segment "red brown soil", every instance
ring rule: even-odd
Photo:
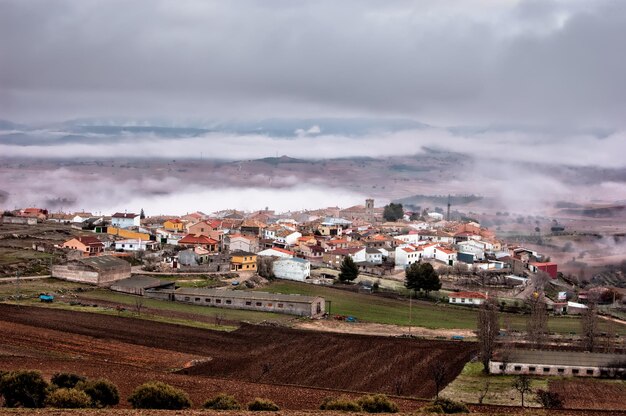
[[[403,377],[418,386],[428,384],[427,363],[437,359],[446,359],[463,364],[465,360],[458,357],[473,351],[474,344],[421,341],[406,339],[330,334],[246,325],[232,334],[127,318],[70,311],[0,304],[0,370],[38,369],[48,378],[56,372],[74,372],[92,378],[105,377],[118,385],[122,399],[121,408],[129,407],[125,400],[135,387],[149,380],[159,380],[186,390],[197,408],[208,398],[222,391],[233,395],[243,404],[257,397],[270,398],[282,408],[281,413],[296,416],[313,415],[320,412],[301,413],[296,411],[317,409],[324,398],[344,394],[354,399],[360,396],[359,390],[396,387],[391,381]],[[474,411],[483,414],[520,414],[520,408],[496,406],[469,406]],[[403,413],[413,412],[425,405],[425,401],[393,396]],[[203,373],[202,377],[171,371],[202,360],[211,360],[204,365],[188,368],[186,372]],[[135,410],[113,409],[97,413],[105,415],[139,415]],[[45,409],[36,412],[46,415],[82,414],[81,411],[64,411]],[[557,413],[563,415],[607,415],[602,412],[567,412]],[[320,388],[281,384],[286,383],[318,383]],[[166,414],[162,412],[142,411],[141,415]],[[263,376],[263,365],[268,362],[269,371]],[[195,410],[176,413],[196,414]],[[345,387],[353,391],[337,391]],[[322,384],[327,376],[330,383]],[[410,377],[415,373],[422,377]]]
[[[431,398],[435,392],[429,373],[432,362],[446,362],[448,366],[446,384],[454,379],[477,349],[476,344],[394,338],[347,334],[334,334],[265,326],[244,325],[236,331],[230,333],[200,329],[128,318],[43,308],[29,308],[1,305],[2,321],[93,337],[108,342],[114,341],[195,356],[205,361],[183,370],[184,374],[232,379],[273,384],[285,384],[355,391],[380,392]],[[169,368],[178,366],[173,363]]]
[[[608,409],[622,410],[626,408],[626,383],[622,382],[609,383],[591,379],[565,379],[563,380],[554,380],[549,383],[549,391],[558,393],[564,402],[564,406],[570,408]]]

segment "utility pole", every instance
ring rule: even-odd
[[[412,295],[410,291],[409,293],[409,336],[411,336],[412,314]]]

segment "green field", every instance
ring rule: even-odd
[[[475,329],[477,320],[477,309],[440,303],[420,301],[413,301],[411,309],[412,318],[409,322],[409,301],[405,299],[391,299],[371,294],[357,293],[338,289],[331,287],[284,281],[274,281],[268,286],[257,290],[270,292],[324,297],[327,302],[327,311],[334,315],[341,315],[354,316],[359,320],[376,323],[419,326],[429,328],[462,329]],[[572,317],[550,317],[548,323],[550,331],[563,334],[576,333],[580,332],[580,319]],[[515,330],[525,330],[527,316],[515,314],[502,314],[502,326]],[[616,328],[621,335],[626,335],[626,326]],[[601,331],[606,323],[601,322]]]
[[[489,384],[486,395],[483,400],[483,404],[491,404],[517,406],[521,406],[521,397],[518,391],[514,389],[512,385],[515,376],[503,375],[487,375],[482,372],[483,367],[480,362],[469,362],[465,366],[460,375],[441,392],[441,396],[468,403],[478,403],[479,398],[481,391],[485,389],[486,383]],[[548,377],[533,377],[531,386],[534,392],[538,389],[548,390]],[[534,394],[527,394],[525,397],[525,406],[539,406]]]

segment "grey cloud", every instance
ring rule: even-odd
[[[4,113],[18,120],[107,115],[183,115],[229,117],[357,115],[405,115],[429,122],[454,123],[498,123],[561,124],[622,126],[626,101],[622,79],[626,58],[619,52],[626,33],[626,3],[610,1],[501,1],[469,0],[384,2],[380,1],[310,2],[263,1],[216,2],[190,1],[19,1],[0,0],[0,92]]]

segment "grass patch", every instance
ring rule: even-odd
[[[513,384],[515,376],[505,375],[487,375],[482,372],[483,367],[480,362],[469,362],[465,366],[459,376],[442,391],[440,396],[467,403],[478,403],[479,397],[487,382],[489,383],[488,393],[483,400],[483,404],[509,405],[514,406],[521,406],[521,397],[518,391],[514,389]],[[533,391],[540,389],[548,390],[548,377],[532,377],[532,387]],[[541,405],[535,399],[535,395],[533,393],[525,395],[525,405],[537,407]]]
[[[294,318],[288,315],[265,312],[261,312],[194,305],[153,299],[143,298],[143,306],[149,308],[156,309],[162,311],[172,311],[183,312],[197,315],[213,317],[218,316],[226,320],[235,321],[245,321],[255,323],[269,320],[274,321],[289,321]],[[96,301],[101,300],[118,303],[121,305],[128,305],[132,307],[135,303],[137,298],[136,296],[113,292],[105,289],[97,289],[86,294],[82,297]]]
[[[330,287],[287,281],[274,281],[267,286],[256,290],[287,294],[297,294],[323,297],[327,300],[326,308],[331,314],[353,316],[360,320],[369,322],[409,326],[409,301],[405,299],[391,299],[369,294],[351,292]],[[475,329],[477,320],[477,308],[456,306],[445,303],[436,303],[421,301],[412,301],[411,325],[429,328],[458,329]],[[580,319],[576,317],[554,317],[550,316],[548,323],[550,331],[563,334],[580,333]],[[515,314],[502,314],[502,327],[523,331],[526,327],[527,316]],[[616,331],[622,335],[626,335],[626,325],[616,326]],[[600,322],[601,331],[606,326],[606,322]]]

